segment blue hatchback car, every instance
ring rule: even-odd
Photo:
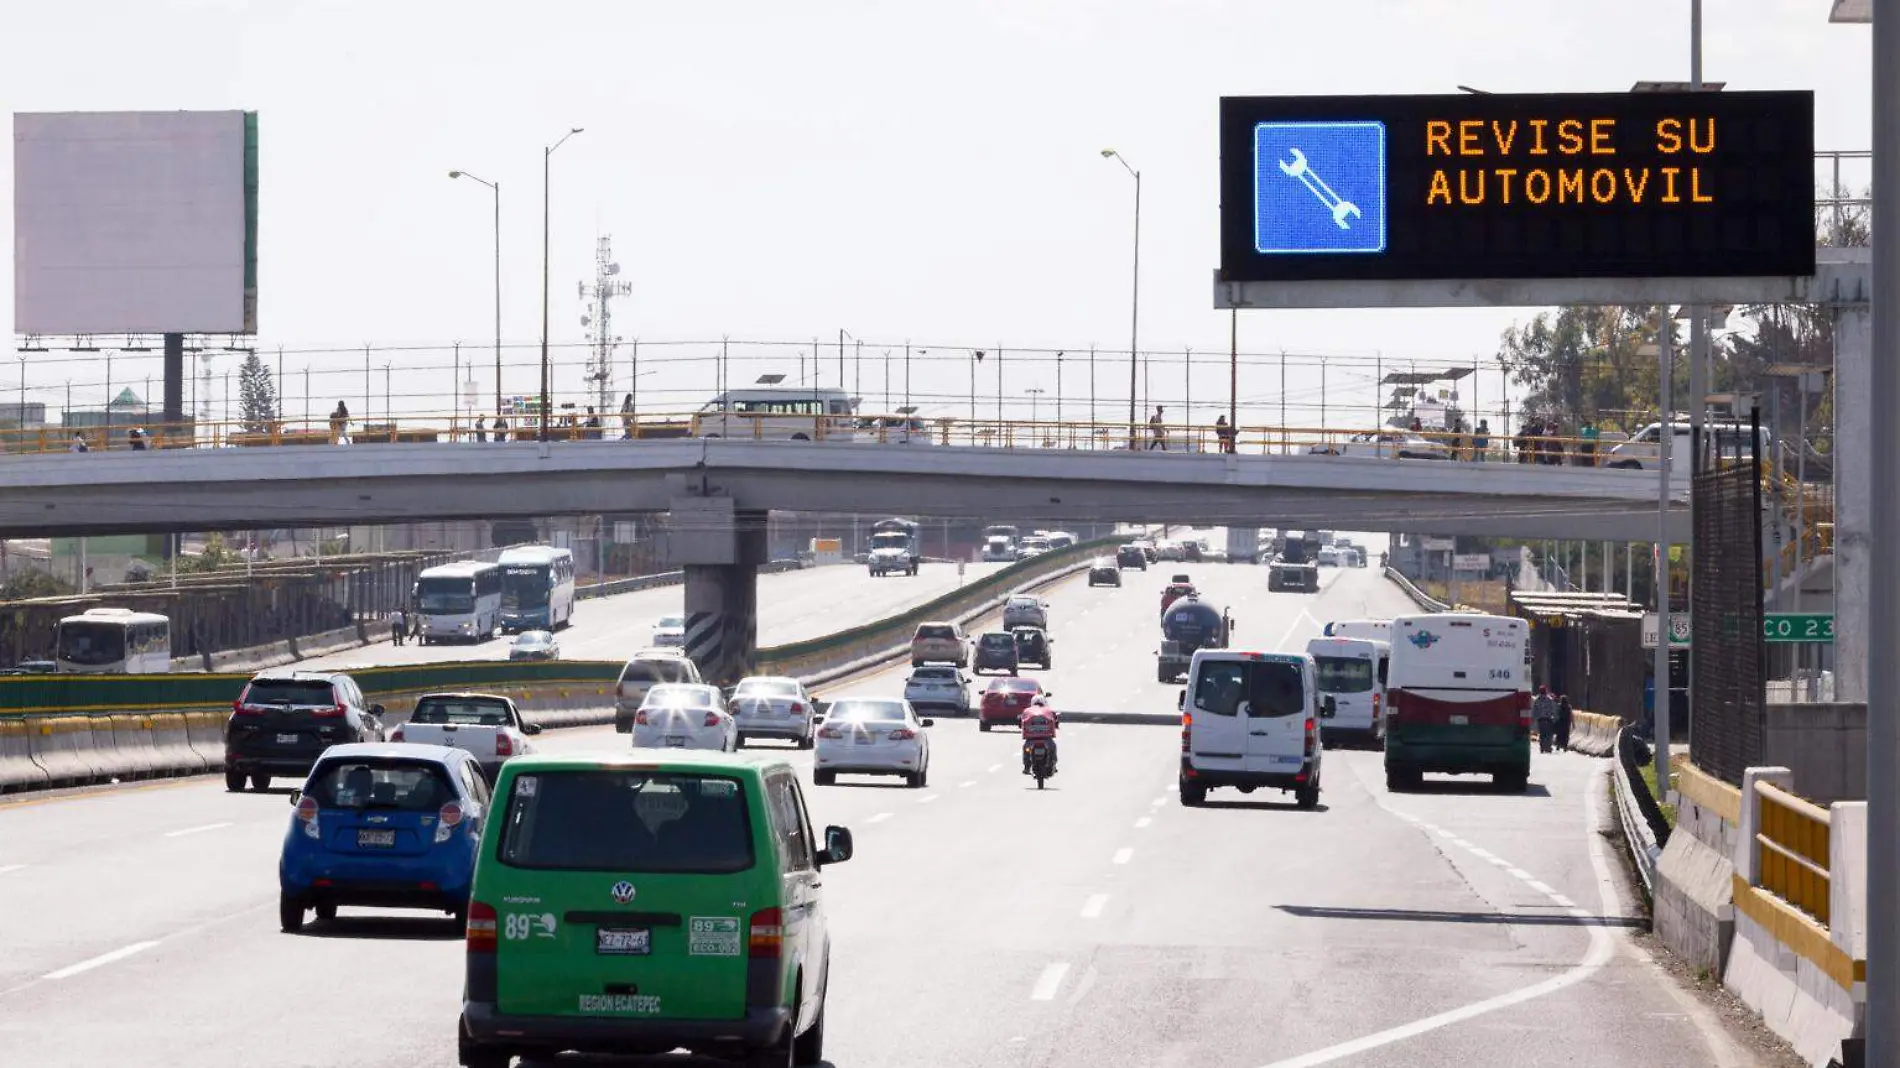
[[[300,931],[310,910],[323,922],[334,918],[338,906],[441,909],[464,923],[482,826],[491,796],[476,759],[465,751],[441,746],[399,743],[354,743],[331,746],[321,754],[302,789],[291,796],[296,810],[285,837],[280,862],[280,925],[285,932]]]

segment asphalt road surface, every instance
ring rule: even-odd
[[[871,577],[863,566],[840,565],[758,575],[759,642],[771,646],[818,637],[901,613],[960,586],[956,564],[924,564],[917,576]],[[652,629],[662,615],[683,613],[684,586],[672,586],[577,602],[571,625],[556,633],[563,660],[623,660],[651,644]],[[314,670],[359,666],[506,659],[512,637],[499,637],[473,644],[392,645],[386,638],[378,643],[300,662],[297,666]],[[961,583],[973,582],[1005,565],[968,563]],[[371,634],[386,634],[386,630],[372,627]]]
[[[858,855],[825,875],[835,952],[826,1052],[833,1066],[1048,1066],[1508,1068],[1751,1064],[1714,1019],[1628,942],[1634,907],[1600,828],[1609,825],[1604,762],[1572,754],[1537,755],[1528,794],[1500,795],[1481,782],[1433,778],[1422,793],[1388,795],[1376,752],[1328,751],[1321,808],[1304,813],[1279,794],[1217,792],[1207,809],[1182,809],[1174,793],[1178,730],[1074,723],[1062,731],[1062,773],[1040,793],[1021,775],[1014,732],[979,733],[968,719],[937,719],[929,787],[847,777],[836,787],[807,789],[817,821],[854,829]],[[275,860],[290,814],[282,792],[230,794],[203,778],[0,805],[0,1061],[50,1068],[444,1067],[453,1065],[462,951],[448,921],[427,915],[358,910],[294,936],[277,931]],[[1409,605],[1375,570],[1327,571],[1321,594],[1267,594],[1264,567],[1171,564],[1102,590],[1072,580],[1050,592],[1057,666],[1045,674],[1063,709],[1173,711],[1176,689],[1153,681],[1158,594],[1169,573],[1186,569],[1215,603],[1233,606],[1241,646],[1299,649],[1326,619],[1407,612]],[[605,728],[543,734],[544,749],[618,748],[627,742]],[[853,682],[853,691],[895,692],[901,668]],[[808,774],[810,754],[786,751]]]

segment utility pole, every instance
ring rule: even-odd
[[[1670,699],[1671,634],[1669,575],[1670,553],[1669,520],[1672,433],[1673,321],[1671,309],[1665,304],[1662,311],[1659,339],[1661,423],[1658,438],[1658,530],[1654,571],[1658,620],[1657,645],[1654,660],[1653,763],[1658,789],[1666,794],[1670,780],[1670,750],[1671,732]]]

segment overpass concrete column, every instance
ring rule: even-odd
[[[1836,701],[1858,703],[1867,701],[1869,597],[1872,588],[1871,559],[1875,548],[1871,543],[1872,482],[1870,465],[1873,409],[1873,353],[1872,318],[1868,304],[1848,304],[1838,308],[1834,334],[1835,356],[1835,433],[1831,455],[1835,464],[1835,510],[1834,575],[1836,623],[1834,644]]]
[[[766,512],[738,512],[729,498],[684,498],[673,501],[667,529],[668,560],[684,572],[685,650],[708,683],[727,687],[755,670],[757,659],[757,568],[767,560]]]

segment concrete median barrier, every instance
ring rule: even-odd
[[[223,731],[227,716],[224,712],[202,711],[193,711],[182,714],[186,724],[187,740],[192,753],[204,763],[206,771],[219,771],[223,769],[224,757]]]
[[[50,782],[48,772],[33,759],[29,738],[29,725],[22,719],[0,720],[0,791],[8,791],[44,787]]]
[[[21,720],[26,724],[29,753],[36,764],[47,772],[49,786],[62,786],[91,781],[95,774],[95,767],[89,755],[91,750],[90,723],[82,716],[50,716]],[[78,737],[83,731],[85,738]]]
[[[1574,712],[1569,743],[1569,750],[1596,757],[1609,757],[1615,754],[1622,721],[1617,717],[1579,711]]]

